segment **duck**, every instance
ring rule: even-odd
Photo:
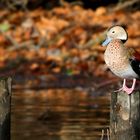
[[[139,78],[140,80],[140,53],[133,49],[134,48],[129,48],[124,45],[125,43],[128,39],[128,34],[126,30],[120,25],[114,25],[107,30],[106,37],[105,41],[102,44],[103,48],[105,45],[106,47],[104,54],[104,59],[107,66],[115,75],[123,79],[123,83],[121,88],[118,90],[116,91],[123,91],[127,93],[128,95],[132,94],[135,88],[136,82]],[[128,80],[133,80],[132,86],[131,87],[127,87],[126,83],[127,81]]]

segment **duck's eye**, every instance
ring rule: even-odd
[[[115,33],[115,31],[112,31],[112,33]]]

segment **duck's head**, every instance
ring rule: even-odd
[[[108,29],[106,38],[104,42],[103,41],[102,46],[107,46],[110,42],[111,40],[116,39],[120,39],[121,41],[126,42],[128,37],[126,30],[121,26],[117,25],[115,26],[114,26]]]

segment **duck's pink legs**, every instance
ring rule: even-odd
[[[131,94],[133,91],[135,87],[136,81],[136,79],[134,77],[132,87],[130,88],[129,89],[126,85],[126,79],[123,80],[123,84],[122,88],[121,88],[117,91],[124,91],[128,94]]]

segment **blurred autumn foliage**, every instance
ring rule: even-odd
[[[65,2],[62,6],[55,6],[51,9],[37,8],[33,10],[26,9],[22,10],[8,10],[4,9],[0,10],[0,75],[13,75],[13,74],[26,76],[31,75],[65,74],[68,75],[78,75],[80,74],[88,76],[92,75],[99,76],[108,76],[112,77],[111,73],[107,71],[106,65],[104,64],[103,55],[105,48],[101,47],[101,43],[105,37],[105,33],[106,29],[115,24],[117,24],[125,26],[128,32],[129,36],[126,46],[136,48],[139,52],[140,50],[139,46],[140,42],[139,38],[140,36],[140,12],[137,10],[132,11],[124,10],[123,5],[116,4],[106,7],[101,6],[94,9],[88,8],[86,9],[82,6],[77,4],[73,4]]]

